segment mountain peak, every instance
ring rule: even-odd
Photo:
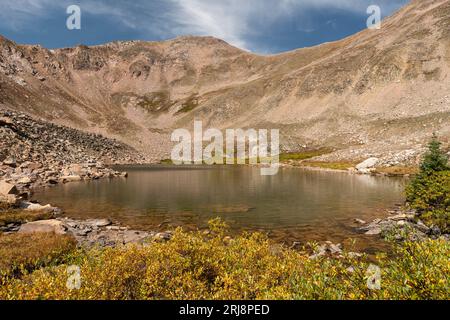
[[[37,46],[18,46],[10,42],[0,50],[0,105],[33,114],[51,121],[102,134],[118,139],[155,156],[167,157],[170,150],[170,131],[175,128],[190,128],[195,119],[203,120],[208,126],[219,128],[277,127],[281,130],[283,148],[296,151],[300,146],[340,148],[340,158],[349,160],[387,150],[415,148],[434,131],[448,136],[450,120],[450,5],[450,0],[430,1],[414,1],[383,22],[381,30],[366,30],[342,40],[273,56],[258,56],[238,49],[219,39],[212,37],[185,36],[161,42],[123,41],[92,47],[83,46],[49,51]],[[355,146],[361,149],[361,154],[351,153]]]

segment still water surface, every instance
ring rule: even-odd
[[[134,166],[118,168],[129,172],[129,177],[77,183],[71,183],[40,191],[34,195],[37,200],[63,208],[66,215],[77,218],[107,217],[134,228],[149,230],[165,230],[177,226],[182,226],[188,229],[203,228],[208,220],[215,217],[220,217],[227,221],[235,232],[246,230],[267,232],[271,238],[288,243],[312,241],[327,241],[344,242],[350,238],[354,238],[370,247],[374,239],[358,234],[355,229],[354,218],[370,221],[378,217],[386,216],[386,210],[403,200],[404,179],[354,175],[296,169],[281,169],[277,176],[261,176],[259,168],[244,166],[184,167],[160,166]]]

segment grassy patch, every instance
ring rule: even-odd
[[[311,161],[303,161],[301,165],[306,167],[310,167],[326,169],[339,170],[347,170],[350,168],[354,167],[358,164],[354,162],[331,162]]]
[[[142,108],[150,112],[163,112],[168,110],[173,104],[174,103],[170,100],[170,96],[169,93],[165,91],[160,91],[162,92],[155,92],[142,97],[141,98],[137,105]]]
[[[197,95],[192,95],[183,103],[180,109],[176,114],[187,113],[193,110],[198,107],[199,103],[199,99]]]
[[[162,160],[161,160],[159,164],[166,165],[173,165],[173,161],[170,159],[164,159]]]
[[[308,159],[326,154],[330,152],[331,151],[326,149],[323,149],[319,150],[309,151],[294,153],[284,153],[280,154],[280,160],[281,162],[294,161],[300,161]]]
[[[69,290],[66,285],[68,278],[66,265],[43,268],[20,279],[13,279],[0,288],[0,299],[140,299],[232,299],[447,299],[450,288],[450,266],[448,259],[450,252],[450,244],[443,240],[408,243],[395,248],[395,258],[389,259],[384,256],[377,257],[376,263],[381,269],[381,290],[368,289],[369,263],[366,258],[356,258],[346,255],[341,259],[327,258],[309,259],[307,253],[296,251],[271,243],[266,236],[258,233],[244,234],[233,239],[227,236],[223,223],[217,220],[211,222],[211,233],[176,231],[173,239],[166,243],[155,243],[149,246],[135,246],[101,250],[95,249],[86,253],[80,253],[76,260],[82,274],[81,289]]]
[[[61,260],[62,256],[74,250],[76,246],[76,241],[69,236],[65,236],[53,234],[17,234],[0,235],[0,284],[7,281],[8,278],[20,276],[44,266],[55,263]]]
[[[419,173],[419,168],[417,167],[394,166],[390,167],[376,168],[375,173],[386,174],[384,175],[393,176],[415,175]]]
[[[53,213],[45,213],[29,212],[21,210],[13,209],[4,211],[0,211],[0,226],[5,226],[12,223],[17,224],[23,224],[23,223],[49,219],[53,217]]]

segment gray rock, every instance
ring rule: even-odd
[[[380,227],[376,227],[374,228],[369,230],[364,234],[369,235],[380,235],[382,233],[382,229]]]
[[[167,232],[161,232],[154,235],[154,239],[158,241],[167,241],[171,240],[172,236],[173,235]]]
[[[417,223],[416,225],[415,223],[415,228],[422,232],[426,234],[429,234],[431,230],[428,226],[426,226],[423,222],[419,220]]]
[[[404,214],[399,214],[388,218],[388,220],[399,221],[404,221],[411,220],[415,217],[410,215]]]
[[[13,157],[9,157],[3,161],[3,164],[11,167],[16,167],[17,163],[15,158]]]
[[[48,204],[44,206],[40,205],[40,204],[28,202],[26,201],[22,201],[20,204],[20,208],[21,208],[26,211],[39,212],[48,213],[53,212],[57,212],[59,208],[53,207],[49,204]]]
[[[354,219],[354,222],[358,224],[363,225],[367,223],[367,222],[361,219]]]
[[[379,161],[379,159],[374,157],[372,158],[370,158],[361,163],[356,166],[356,169],[359,171],[361,171],[373,168],[376,166]]]
[[[149,238],[149,233],[137,231],[124,231],[123,236],[123,242],[124,244],[135,243],[141,243],[145,241],[145,240]]]
[[[17,196],[12,194],[4,195],[0,194],[0,203],[2,203],[6,204],[10,206],[16,206],[19,204],[20,200]]]
[[[90,224],[97,227],[106,227],[111,225],[112,223],[113,222],[109,219],[99,219],[95,220],[89,221]]]
[[[0,195],[5,195],[3,196],[10,195],[16,195],[18,194],[18,190],[15,185],[8,183],[5,181],[0,181]]]
[[[363,256],[363,254],[356,252],[349,252],[348,255],[350,258],[359,258]]]
[[[331,254],[341,254],[342,252],[342,248],[341,250],[340,245],[331,244],[328,246],[328,250],[329,250]]]
[[[63,176],[59,179],[64,183],[73,182],[77,182],[82,180],[82,177],[78,175],[71,175],[69,176]]]
[[[32,180],[28,177],[24,177],[20,179],[16,182],[20,184],[28,185],[32,183]]]
[[[442,233],[440,228],[437,226],[432,226],[431,228],[431,232],[430,232],[432,236],[437,236],[437,237],[441,236]]]
[[[88,235],[88,234],[92,232],[92,229],[88,228],[83,228],[85,229],[76,229],[72,231],[72,234],[76,236],[79,236],[84,237]]]
[[[22,225],[19,230],[19,233],[29,234],[30,233],[52,233],[59,234],[61,235],[66,234],[66,229],[62,222],[57,220],[41,220],[43,221],[39,221],[27,223]]]

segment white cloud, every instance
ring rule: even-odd
[[[80,0],[76,1],[66,0],[0,0],[0,28],[17,30],[21,28],[28,27],[38,19],[47,18],[57,10],[64,14],[67,6],[74,3],[80,4],[83,12],[93,15],[99,15],[118,21],[123,27],[133,29],[135,33],[157,35],[161,38],[168,38],[180,35],[211,35],[222,39],[240,48],[247,49],[254,47],[251,41],[252,37],[262,35],[270,30],[273,25],[295,16],[298,30],[311,30],[310,19],[307,15],[310,9],[322,10],[335,9],[340,9],[359,14],[365,15],[367,6],[373,4],[374,0],[136,0],[132,1],[118,0]],[[375,0],[382,8],[384,12],[390,13],[394,7],[406,0]],[[304,15],[304,21],[300,18]]]
[[[368,5],[373,4],[373,0],[219,0],[215,1],[209,0],[169,0],[176,5],[174,11],[169,15],[174,25],[175,34],[192,34],[211,35],[223,39],[236,46],[246,49],[250,47],[248,40],[250,36],[270,30],[271,25],[293,16],[300,17],[308,14],[308,10],[313,9],[323,10],[332,9],[340,9],[365,15]],[[383,7],[384,11],[390,13],[399,1],[391,0],[378,0],[379,5]],[[298,30],[312,30],[305,20],[305,26],[301,26],[302,21],[298,21]]]

